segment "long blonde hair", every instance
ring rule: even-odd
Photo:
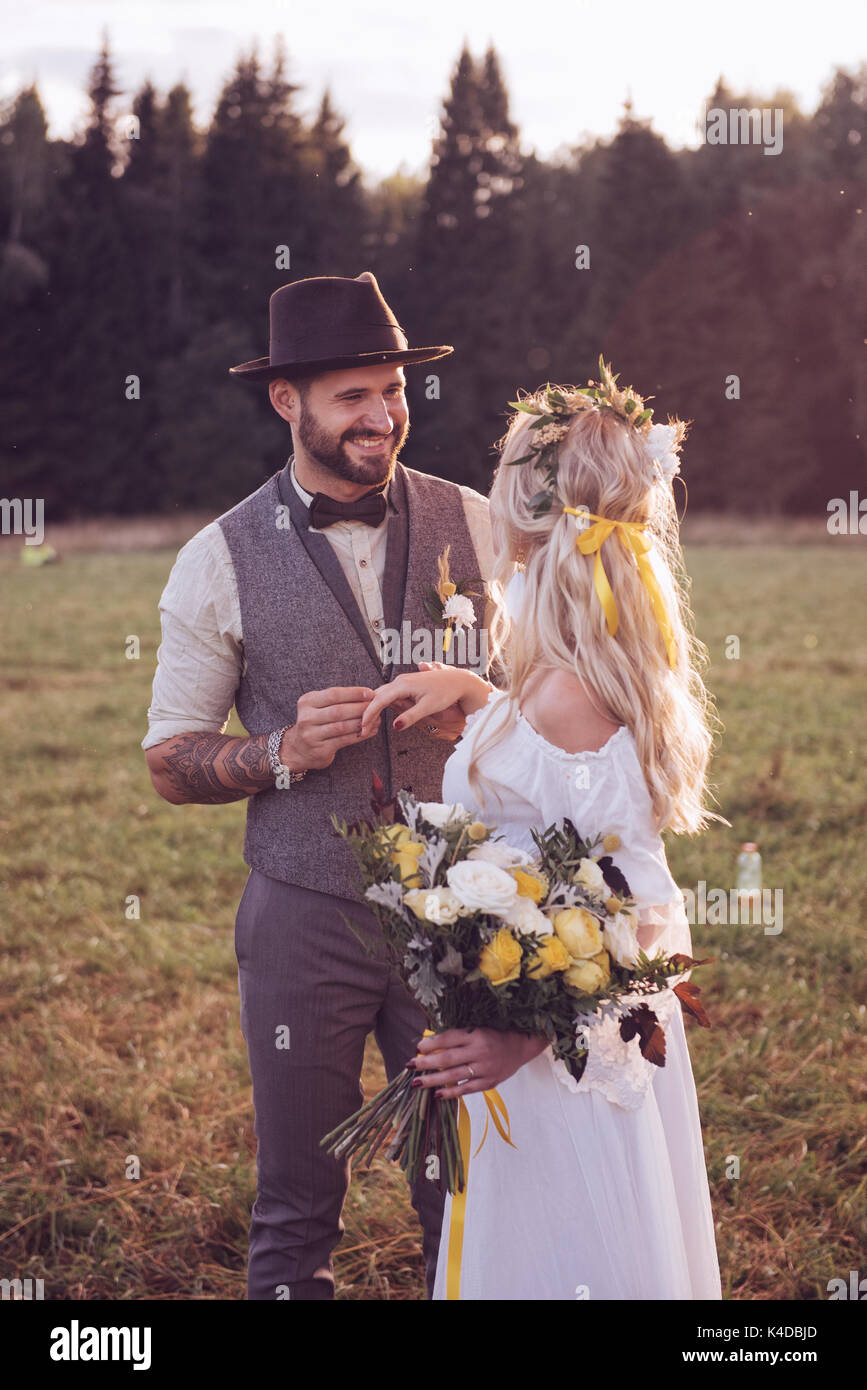
[[[542,666],[574,673],[599,709],[632,731],[648,788],[657,828],[693,833],[718,816],[704,808],[715,715],[699,669],[707,660],[707,649],[694,637],[672,485],[656,474],[645,453],[640,432],[613,412],[593,406],[574,415],[558,450],[556,494],[550,511],[536,518],[530,501],[544,486],[543,474],[531,463],[509,464],[527,453],[532,415],[516,411],[500,444],[500,461],[490,492],[495,555],[490,591],[495,608],[490,630],[492,660],[501,666],[509,699],[506,716],[476,742],[468,770],[469,785],[480,804],[483,799],[479,761],[513,726],[530,678]],[[603,560],[619,612],[618,632],[612,636],[593,584],[594,557],[578,551],[576,521],[562,506],[584,507],[606,519],[649,523],[645,534],[653,540],[652,564],[669,615],[675,655],[673,668],[634,558],[614,533],[602,545]],[[518,560],[524,562],[525,584],[520,623],[510,622],[502,594]],[[545,387],[523,400],[545,409]],[[559,387],[565,396],[576,388]]]

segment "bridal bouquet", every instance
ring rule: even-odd
[[[378,778],[374,795],[375,822],[351,825],[332,817],[336,831],[349,842],[360,864],[367,899],[381,926],[387,956],[427,1015],[430,1030],[489,1028],[544,1036],[577,1080],[583,1074],[589,1046],[583,1027],[607,1001],[621,1005],[621,1037],[637,1037],[644,1057],[664,1066],[665,1035],[646,999],[699,962],[683,955],[647,957],[637,942],[638,918],[627,882],[612,858],[621,842],[614,834],[586,842],[568,819],[534,836],[535,855],[512,847],[459,805],[420,802],[406,791],[387,804],[378,799]],[[464,1189],[465,1172],[458,1132],[459,1099],[437,1100],[431,1088],[411,1088],[415,1073],[406,1067],[380,1093],[319,1142],[338,1158],[360,1152],[367,1166],[384,1143],[386,1157],[400,1161],[411,1183],[421,1174],[445,1183],[450,1193]],[[683,981],[673,986],[684,1007],[707,1025],[695,986]],[[630,996],[642,998],[629,1008]]]

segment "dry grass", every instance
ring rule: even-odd
[[[4,595],[4,697],[0,711],[0,889],[3,895],[0,1060],[0,1276],[42,1277],[48,1299],[243,1299],[247,1228],[255,1181],[250,1084],[239,1023],[232,923],[247,871],[241,859],[244,806],[172,808],[153,795],[140,749],[159,632],[156,606],[174,551],[111,554],[68,550],[63,564],[27,571],[0,554]],[[756,838],[764,855],[766,883],[785,890],[785,926],[778,937],[750,927],[696,927],[695,947],[719,958],[702,979],[715,1028],[688,1030],[699,1094],[725,1293],[735,1299],[826,1298],[828,1280],[864,1266],[867,1223],[867,1089],[863,1069],[867,975],[865,968],[863,823],[865,814],[863,683],[867,654],[862,616],[866,560],[853,549],[690,547],[699,630],[713,655],[710,676],[727,729],[715,767],[722,807],[733,828],[669,844],[671,866],[681,884],[730,885],[738,842]],[[401,1173],[379,1159],[370,1174],[355,1174],[344,1214],[347,1230],[335,1261],[339,1298],[413,1300],[424,1297],[420,1239]],[[383,1078],[378,1055],[370,1045],[364,1074],[368,1092]],[[142,659],[126,661],[123,643],[130,632],[141,635]],[[725,639],[740,636],[740,659],[725,659]],[[124,903],[139,896],[142,917],[128,921]],[[126,1177],[130,1154],[141,1161],[140,1178]],[[740,1178],[729,1177],[732,1154],[740,1160]]]

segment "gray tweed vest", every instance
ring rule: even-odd
[[[217,519],[225,536],[237,580],[245,656],[234,705],[248,734],[267,732],[294,722],[301,694],[334,686],[378,686],[403,671],[416,669],[412,652],[403,645],[394,664],[385,667],[327,536],[307,526],[307,509],[291,482],[291,459],[255,492]],[[371,818],[372,773],[381,777],[387,797],[408,786],[423,800],[440,800],[443,767],[454,745],[412,727],[395,733],[390,712],[384,713],[377,736],[339,751],[330,767],[308,770],[304,779],[285,789],[269,788],[248,798],[244,861],[271,877],[354,900],[362,899],[359,873],[349,847],[332,829],[331,813],[349,822]],[[424,607],[425,590],[437,583],[437,557],[449,543],[451,577],[461,580],[483,579],[457,485],[397,464],[388,492],[389,513],[383,593],[385,627],[411,635],[437,626]],[[484,599],[473,599],[478,630],[484,622]],[[468,642],[464,655],[474,655]]]

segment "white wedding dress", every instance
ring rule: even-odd
[[[461,1300],[694,1300],[722,1298],[697,1099],[679,1001],[668,991],[650,1002],[666,1032],[665,1067],[644,1062],[636,1039],[624,1044],[614,1019],[588,1030],[591,1053],[579,1084],[549,1048],[497,1087],[508,1112],[513,1149],[489,1122],[485,1146],[476,1154],[488,1111],[481,1092],[465,1096],[472,1131],[460,1270]],[[650,800],[632,734],[622,726],[599,751],[570,754],[546,741],[520,713],[510,733],[479,761],[486,780],[484,804],[476,804],[466,776],[473,747],[507,713],[508,697],[495,690],[485,708],[474,712],[445,768],[442,799],[474,811],[515,847],[535,853],[530,828],[541,830],[568,816],[584,839],[616,832],[622,844],[612,858],[625,875],[643,919],[655,924],[660,933],[650,949],[691,953],[690,934],[681,896],[667,866],[662,840],[652,827]],[[453,1198],[447,1196],[433,1299],[446,1299]],[[488,789],[492,782],[501,802]]]

